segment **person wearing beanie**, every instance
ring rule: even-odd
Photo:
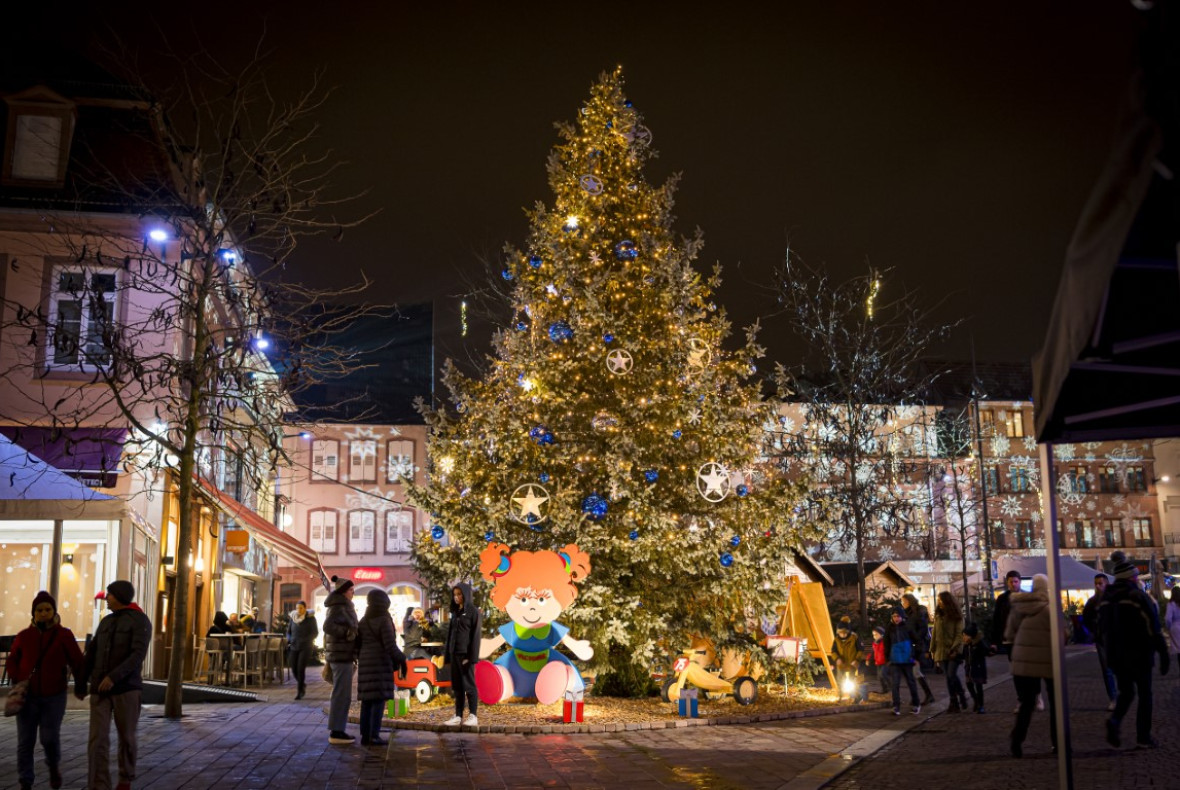
[[[1012,643],[1011,658],[1013,682],[1019,701],[1016,723],[1010,734],[1010,752],[1015,757],[1022,757],[1023,745],[1043,684],[1049,701],[1050,736],[1053,749],[1057,749],[1057,737],[1053,683],[1052,646],[1050,616],[1062,617],[1060,607],[1050,605],[1047,576],[1035,574],[1031,593],[1017,592],[1011,594],[1011,611],[1007,619],[1005,639]]]
[[[889,677],[889,665],[884,642],[885,628],[876,625],[873,629],[873,641],[872,648],[873,660],[876,670],[881,694],[890,694]]]
[[[319,633],[318,625],[314,616],[310,614],[304,601],[299,601],[295,609],[290,613],[286,636],[290,657],[290,665],[297,684],[296,700],[302,699],[306,692],[306,667],[315,649],[315,640]]]
[[[361,700],[360,723],[361,744],[379,746],[386,744],[380,737],[380,725],[387,702],[396,695],[393,674],[397,670],[404,678],[406,670],[406,659],[397,645],[397,634],[389,609],[391,600],[383,590],[372,590],[367,595],[367,609],[358,626],[358,644],[357,697]]]
[[[1155,656],[1159,654],[1161,675],[1168,673],[1170,658],[1163,636],[1156,605],[1139,586],[1137,566],[1123,558],[1113,568],[1114,582],[1107,586],[1098,609],[1098,635],[1106,649],[1107,664],[1115,675],[1119,693],[1114,709],[1106,723],[1107,742],[1116,747],[1121,745],[1121,723],[1137,693],[1139,697],[1136,718],[1136,741],[1139,748],[1152,748],[1158,745],[1151,734],[1153,706],[1151,679]]]
[[[151,622],[134,601],[135,591],[130,581],[116,580],[108,585],[105,599],[110,612],[100,622],[86,652],[86,671],[75,692],[80,700],[92,691],[88,748],[89,764],[88,787],[92,790],[110,790],[110,724],[113,717],[118,739],[118,790],[129,790],[136,773],[137,747],[137,729],[141,708],[142,668],[150,642],[152,629]]]
[[[356,638],[358,633],[359,621],[352,600],[355,593],[351,580],[333,577],[334,590],[325,601],[326,614],[323,625],[325,640],[325,660],[330,668],[332,688],[328,720],[330,744],[347,745],[354,742],[355,738],[346,732],[356,656]]]
[[[836,668],[838,692],[838,702],[842,701],[846,686],[852,687],[850,694],[853,704],[861,701],[859,677],[858,677],[861,658],[861,649],[857,635],[851,629],[851,619],[844,615],[839,622],[830,653]]]
[[[12,685],[26,683],[25,701],[16,716],[17,738],[17,776],[21,790],[29,790],[34,782],[34,749],[39,733],[52,788],[62,788],[60,734],[67,703],[68,675],[72,672],[77,682],[85,670],[85,661],[71,630],[60,625],[55,598],[46,591],[41,591],[33,598],[31,625],[15,636],[7,659],[6,672]]]
[[[893,710],[895,716],[900,716],[900,683],[904,677],[910,693],[913,714],[918,715],[921,710],[916,683],[914,679],[913,666],[915,658],[914,647],[914,636],[906,622],[905,609],[899,605],[893,611],[891,625],[886,628],[884,637],[885,651],[889,661],[889,672],[891,679]]]

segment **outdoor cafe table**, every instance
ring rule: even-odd
[[[209,634],[206,638],[206,652],[218,652],[224,666],[224,678],[226,686],[232,685],[231,680],[232,656],[235,651],[243,651],[247,640],[262,639],[269,637],[281,637],[285,635],[272,633],[240,633],[238,634]],[[260,661],[265,651],[264,646],[260,646]],[[211,649],[214,644],[218,645],[215,649]]]

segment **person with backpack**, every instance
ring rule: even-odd
[[[918,715],[921,709],[913,673],[913,664],[915,659],[914,646],[914,636],[906,622],[904,608],[896,607],[891,616],[892,623],[886,630],[884,638],[886,655],[888,656],[892,686],[893,715],[900,716],[900,683],[904,677],[910,692],[913,714]]]
[[[25,682],[25,700],[16,715],[17,735],[17,776],[21,790],[29,790],[34,782],[34,749],[39,732],[52,788],[62,788],[60,731],[67,704],[68,678],[71,672],[77,682],[85,673],[85,661],[71,630],[60,625],[55,599],[47,591],[40,591],[32,601],[32,624],[17,634],[12,643],[6,666],[6,672],[13,686]]]

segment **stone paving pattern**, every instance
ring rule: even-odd
[[[930,677],[941,702],[917,715],[895,717],[879,709],[775,722],[569,735],[526,735],[392,730],[386,747],[328,746],[325,712],[328,687],[316,677],[305,700],[294,702],[292,685],[266,687],[264,703],[188,705],[183,721],[163,720],[159,706],[146,707],[140,726],[140,766],[134,787],[157,790],[219,788],[577,788],[714,788],[861,789],[1056,787],[1056,764],[1048,754],[1047,714],[1036,714],[1022,761],[1007,756],[1007,738],[1015,702],[1003,659],[993,660],[988,714],[943,714],[945,691],[941,676]],[[1164,746],[1155,750],[1111,749],[1101,735],[1106,706],[1093,654],[1072,647],[1070,660],[1076,756],[1075,787],[1180,787],[1175,733],[1180,679],[1157,676],[1155,734]],[[65,788],[85,786],[87,705],[72,699],[63,730]],[[15,723],[0,721],[0,790],[15,789]],[[38,762],[38,788],[48,786],[43,764]],[[1124,723],[1124,742],[1134,741],[1132,722]],[[495,708],[480,711],[490,722]]]

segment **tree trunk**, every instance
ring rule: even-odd
[[[192,452],[186,452],[180,459],[178,531],[176,564],[177,574],[173,605],[173,614],[169,627],[171,631],[171,653],[168,668],[164,716],[175,720],[182,716],[182,705],[184,658],[187,653],[189,625],[188,620],[189,588],[191,573],[189,558],[189,548],[192,542],[193,476],[194,459]]]

